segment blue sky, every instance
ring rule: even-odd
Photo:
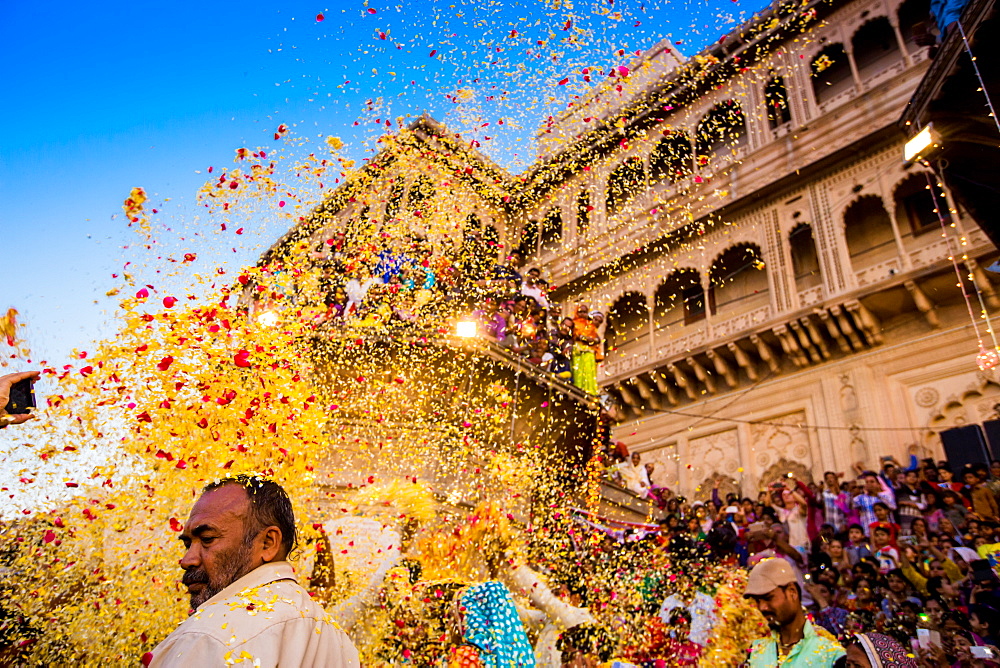
[[[344,155],[359,160],[370,153],[386,119],[426,111],[459,130],[473,119],[507,119],[506,129],[482,149],[499,164],[519,172],[530,158],[532,130],[570,94],[584,90],[578,77],[562,88],[555,82],[585,66],[609,67],[669,35],[688,56],[718,38],[763,4],[720,0],[577,2],[569,12],[563,3],[549,1],[352,2],[132,3],[120,2],[48,4],[11,0],[0,4],[0,25],[6,37],[5,104],[0,105],[0,248],[0,309],[18,308],[35,359],[62,363],[73,348],[87,349],[93,339],[113,335],[116,300],[104,294],[119,283],[111,276],[130,260],[147,283],[184,283],[185,276],[157,277],[164,264],[135,246],[138,238],[126,227],[121,205],[133,186],[143,186],[158,209],[156,238],[166,252],[196,251],[202,271],[220,266],[231,272],[254,259],[288,227],[288,219],[264,213],[244,222],[244,235],[218,231],[218,222],[200,212],[194,198],[210,167],[230,167],[237,147],[279,149],[272,132],[283,122],[306,148],[283,147],[286,153],[322,149],[321,137],[334,134],[345,141]],[[477,90],[474,104],[455,105],[447,96],[462,87]]]

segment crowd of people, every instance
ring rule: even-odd
[[[382,243],[349,244],[342,233],[318,245],[310,254],[308,267],[287,269],[292,279],[283,290],[264,290],[257,295],[252,312],[254,316],[275,308],[277,300],[295,301],[321,327],[349,326],[367,330],[386,329],[393,331],[438,324],[463,317],[471,317],[476,323],[478,335],[539,366],[588,393],[598,395],[597,366],[605,355],[601,331],[605,315],[580,303],[569,309],[550,301],[550,286],[537,267],[523,269],[523,256],[514,250],[501,262],[483,252],[490,247],[477,239],[460,247],[446,243],[434,247],[421,237],[392,238]],[[272,274],[278,278],[286,270],[274,269]]]
[[[684,546],[701,545],[718,559],[727,559],[747,567],[776,560],[797,591],[801,606],[811,614],[810,622],[843,643],[864,633],[878,636],[921,666],[1000,666],[997,648],[1000,625],[1000,460],[953,469],[948,462],[913,457],[905,467],[891,457],[882,459],[880,470],[865,470],[859,462],[850,476],[828,470],[820,483],[787,477],[770,484],[754,498],[720,494],[718,480],[706,502],[691,502],[651,482],[651,465],[643,465],[637,452],[629,456],[618,443],[610,458],[621,460],[610,468],[612,478],[635,493],[652,501],[663,512],[658,539]],[[747,591],[770,622],[769,609],[762,592]],[[789,665],[834,665],[830,663],[793,663]]]
[[[635,528],[593,543],[586,533],[566,533],[572,549],[533,551],[531,559],[553,586],[548,609],[563,607],[579,617],[543,642],[546,630],[526,632],[508,592],[497,583],[474,584],[457,590],[459,621],[444,649],[448,665],[488,665],[509,637],[518,640],[515,665],[597,666],[601,664],[650,668],[703,665],[736,665],[718,658],[738,656],[750,666],[841,666],[1000,667],[1000,578],[1000,461],[954,469],[946,462],[912,457],[906,466],[885,457],[876,471],[856,464],[850,476],[828,470],[820,483],[789,476],[770,483],[753,498],[721,493],[717,483],[705,502],[691,502],[665,487],[652,486],[640,456],[614,443],[614,454],[630,464],[614,467],[619,481],[648,495],[664,512],[658,527]],[[242,580],[295,601],[280,619],[306,619],[297,636],[272,639],[278,617],[193,615],[144,659],[150,665],[181,665],[193,657],[231,651],[227,639],[240,633],[239,650],[271,658],[260,665],[278,665],[280,656],[310,647],[332,661],[304,665],[358,665],[352,642],[296,583],[285,560],[296,539],[288,498],[275,490],[273,513],[244,517],[247,533],[225,534],[226,543],[244,542],[245,549],[216,554],[208,529],[213,521],[207,504],[254,504],[258,491],[273,488],[253,477],[251,486],[211,483],[181,535],[187,552],[181,562],[193,608],[213,605],[224,611],[235,595],[246,611]],[[725,599],[726,578],[743,567],[750,570],[738,596],[760,612],[766,626],[738,611],[746,623],[734,623],[733,605]],[[502,635],[469,626],[476,613],[496,620],[502,607],[504,623]],[[11,384],[38,376],[36,371],[0,377],[0,406],[5,404]],[[30,416],[0,414],[0,425],[21,424]],[[729,633],[732,650],[720,650],[722,632]],[[528,594],[542,585],[532,578]],[[248,545],[261,556],[248,558]]]

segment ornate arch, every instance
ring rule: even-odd
[[[760,259],[766,263],[767,260],[760,244],[755,241],[735,241],[734,243],[730,243],[725,246],[722,251],[716,254],[708,265],[706,272],[711,279],[712,270],[722,257],[730,251],[741,246],[752,246],[755,250]]]
[[[916,169],[905,173],[891,186],[889,190],[890,199],[895,200],[896,194],[900,188],[904,186],[908,181],[913,180],[926,174],[931,174],[936,183],[937,178],[929,170],[923,169]]]
[[[837,39],[825,42],[814,42],[815,46],[811,51],[804,52],[806,56],[805,61],[811,67],[816,58],[824,51],[831,47],[839,45],[846,53],[847,49],[846,50],[845,40],[838,39]],[[850,40],[846,40],[847,44]]]
[[[674,276],[674,275],[685,272],[693,272],[698,275],[699,279],[703,276],[704,272],[696,267],[692,266],[679,266],[674,268],[668,273],[663,276],[653,287],[653,296],[655,297],[656,292]]]
[[[743,497],[743,491],[740,489],[738,481],[734,478],[721,473],[716,472],[708,476],[696,487],[692,496],[697,500],[702,500],[706,502],[711,501],[711,492],[716,482],[719,481],[719,498],[724,501],[728,494],[732,493],[741,498]]]
[[[869,192],[867,193],[859,192],[837,211],[835,215],[837,223],[842,231],[846,225],[845,216],[846,212],[853,206],[868,198],[873,198],[878,199],[879,203],[886,212],[889,212],[890,210],[886,203],[885,199],[881,194]]]
[[[780,480],[787,481],[789,473],[792,473],[795,478],[807,484],[813,482],[812,468],[801,462],[793,461],[782,457],[762,473],[758,481],[760,489],[765,489],[771,484]]]
[[[934,452],[941,452],[940,432],[950,428],[978,423],[996,417],[993,406],[1000,403],[1000,380],[981,376],[960,394],[954,394],[944,399],[931,412],[922,434],[921,446]]]
[[[870,24],[880,19],[884,19],[888,21],[891,28],[892,24],[892,20],[891,16],[884,14],[873,15],[866,16],[861,22],[859,22],[855,25],[849,37],[846,41],[852,44],[853,49],[853,42],[858,32]]]

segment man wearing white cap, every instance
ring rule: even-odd
[[[758,609],[768,622],[772,632],[769,637],[753,641],[750,650],[748,666],[755,668],[778,666],[793,668],[816,668],[833,666],[836,661],[846,653],[834,637],[821,627],[813,625],[807,618],[801,602],[801,591],[794,572],[788,562],[779,558],[768,558],[755,565],[749,575],[744,596],[754,601]]]

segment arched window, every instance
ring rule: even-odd
[[[767,116],[769,124],[772,130],[777,128],[791,121],[791,115],[787,92],[783,77],[774,77],[768,81],[764,88],[764,97],[767,110]]]
[[[353,248],[362,244],[372,233],[377,220],[369,220],[370,206],[364,206],[358,213],[347,220],[344,230],[345,234],[345,243],[348,248]]]
[[[681,269],[672,273],[656,290],[654,302],[654,323],[658,331],[680,324],[688,325],[706,318],[706,302],[699,272],[693,269]]]
[[[674,183],[690,175],[693,169],[692,158],[692,149],[690,139],[685,131],[669,131],[668,135],[657,143],[650,155],[650,178],[653,183],[668,179]]]
[[[844,214],[845,237],[851,259],[855,269],[876,264],[896,255],[895,241],[890,219],[879,197],[871,195],[863,197],[848,207]]]
[[[648,338],[648,309],[645,296],[636,292],[627,292],[617,299],[609,310],[607,316],[606,337],[608,350],[632,348],[645,342]]]
[[[590,194],[586,191],[582,191],[577,198],[577,235],[578,239],[584,239],[589,227],[591,211],[593,210],[590,200]]]
[[[541,233],[541,253],[552,253],[560,250],[562,239],[562,221],[561,212],[558,208],[554,208],[548,212],[542,222]]]
[[[626,159],[609,174],[607,196],[607,210],[609,214],[617,212],[641,190],[645,182],[645,170],[642,160],[636,157]]]
[[[842,44],[837,43],[826,47],[811,61],[811,72],[813,79],[813,88],[817,104],[821,105],[845,91],[853,87],[854,83],[847,54]]]
[[[483,232],[483,242],[488,249],[495,255],[497,250],[499,247],[499,234],[496,227],[492,224],[486,226]]]
[[[402,206],[405,190],[405,186],[401,181],[397,181],[392,185],[384,210],[383,222],[389,222],[397,217]]]
[[[730,248],[715,260],[711,267],[709,305],[713,312],[744,310],[757,306],[760,301],[766,300],[768,285],[766,270],[759,247],[753,244],[741,244]]]
[[[804,223],[796,226],[789,234],[789,242],[796,288],[798,292],[820,285],[822,281],[817,250],[811,226]]]
[[[537,222],[533,220],[529,220],[525,225],[522,235],[520,244],[517,249],[518,253],[525,259],[537,253],[539,232]]]
[[[495,257],[495,250],[486,243],[482,232],[480,220],[476,214],[471,214],[467,217],[462,231],[463,235],[462,244],[460,252],[460,261],[465,280],[478,280],[484,278]]]
[[[931,27],[930,14],[930,0],[907,0],[900,5],[897,13],[899,29],[908,50],[911,54],[917,52],[922,48],[916,41],[917,34],[929,31]]]
[[[859,28],[852,38],[853,54],[860,78],[863,82],[890,68],[901,60],[901,56],[898,43],[893,29],[887,17],[882,16],[869,21]]]
[[[421,175],[416,178],[411,186],[409,191],[407,204],[410,211],[422,211],[426,204],[434,194],[433,184],[427,176]]]
[[[734,150],[746,141],[746,123],[740,104],[733,100],[727,100],[716,105],[704,116],[698,125],[696,137],[696,151],[699,159],[705,161],[716,155],[724,149]]]
[[[941,226],[934,197],[929,189],[927,176],[921,173],[908,176],[897,188],[894,194],[896,221],[901,234],[905,236],[910,235],[916,236],[929,231],[940,230]],[[943,195],[939,194],[937,203],[940,207],[946,223],[950,223],[950,216]]]

